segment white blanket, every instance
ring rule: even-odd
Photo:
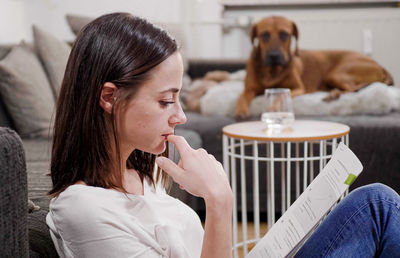
[[[295,114],[310,115],[347,115],[370,114],[385,114],[395,110],[400,110],[400,88],[386,85],[386,84],[375,82],[357,92],[342,94],[339,99],[329,102],[321,100],[329,93],[325,92],[318,92],[303,95],[293,98],[293,106]],[[233,75],[229,81],[225,81],[214,87],[210,88],[207,92],[201,99],[201,110],[202,114],[210,115],[214,114],[230,116],[234,115],[236,103],[240,94],[243,90],[244,84],[243,79],[243,72]],[[256,116],[261,115],[263,110],[264,96],[258,96],[250,103],[250,111],[251,115]]]

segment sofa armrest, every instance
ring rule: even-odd
[[[27,189],[27,178],[24,152],[21,139],[16,132],[8,128],[0,127],[0,245],[2,248],[2,256],[7,257],[28,257],[28,237],[27,216],[28,212]]]

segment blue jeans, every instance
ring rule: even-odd
[[[297,253],[295,257],[360,257],[364,258],[369,257],[400,257],[400,196],[393,190],[385,185],[376,183],[358,188],[354,190],[336,206],[336,208],[330,213]]]

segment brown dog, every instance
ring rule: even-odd
[[[391,76],[383,67],[366,55],[350,51],[299,51],[297,46],[298,30],[295,23],[283,17],[274,16],[263,19],[252,27],[251,37],[254,47],[248,60],[246,69],[245,88],[238,100],[236,108],[235,116],[242,119],[249,116],[249,104],[255,96],[263,94],[266,88],[290,88],[292,97],[317,91],[330,91],[326,101],[336,99],[343,93],[356,91],[373,82],[382,82],[392,86],[393,81]],[[292,37],[296,38],[296,46],[293,54],[290,47]]]

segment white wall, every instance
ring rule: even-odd
[[[186,28],[191,58],[222,58],[222,53],[221,49],[222,45],[222,32],[220,23],[223,9],[218,0],[181,0],[182,6],[181,10],[182,12],[182,22],[186,24]]]
[[[190,58],[224,58],[247,59],[251,48],[248,33],[240,29],[222,30],[221,22],[233,22],[239,17],[249,17],[255,20],[271,15],[284,15],[294,20],[298,25],[300,33],[299,45],[301,48],[318,49],[336,48],[357,50],[363,52],[367,44],[364,39],[364,31],[370,31],[372,35],[371,44],[372,49],[371,56],[386,67],[394,76],[396,81],[400,84],[400,52],[398,48],[400,44],[400,8],[346,9],[309,10],[303,9],[296,10],[256,9],[224,12],[219,0],[63,0],[0,0],[0,44],[15,44],[21,40],[32,41],[31,25],[35,24],[64,40],[72,40],[74,37],[65,20],[65,14],[77,14],[95,17],[105,13],[116,11],[125,11],[144,17],[155,22],[181,23],[185,30],[187,44],[185,54]]]
[[[31,28],[33,24],[37,25],[61,39],[66,40],[72,40],[74,37],[67,24],[65,18],[65,14],[75,14],[94,17],[107,13],[117,11],[122,11],[127,12],[144,17],[154,22],[179,23],[185,28],[187,45],[185,52],[188,57],[203,58],[217,58],[221,57],[221,42],[222,36],[219,24],[209,24],[209,22],[219,20],[222,14],[222,8],[218,0],[64,0],[0,0],[0,44],[13,44],[17,43],[21,40],[32,41],[32,35]]]
[[[9,0],[0,0],[0,44],[14,43],[22,39],[27,35],[29,30],[26,25],[26,19],[24,13],[24,5],[21,1]]]
[[[117,11],[129,12],[146,18],[155,22],[181,22],[180,0],[97,0],[4,0],[0,0],[0,44],[16,43],[23,39],[27,41],[32,41],[31,25],[35,24],[62,39],[67,40],[73,39],[73,35],[68,26],[65,19],[65,14],[76,14],[95,17],[107,13]]]

